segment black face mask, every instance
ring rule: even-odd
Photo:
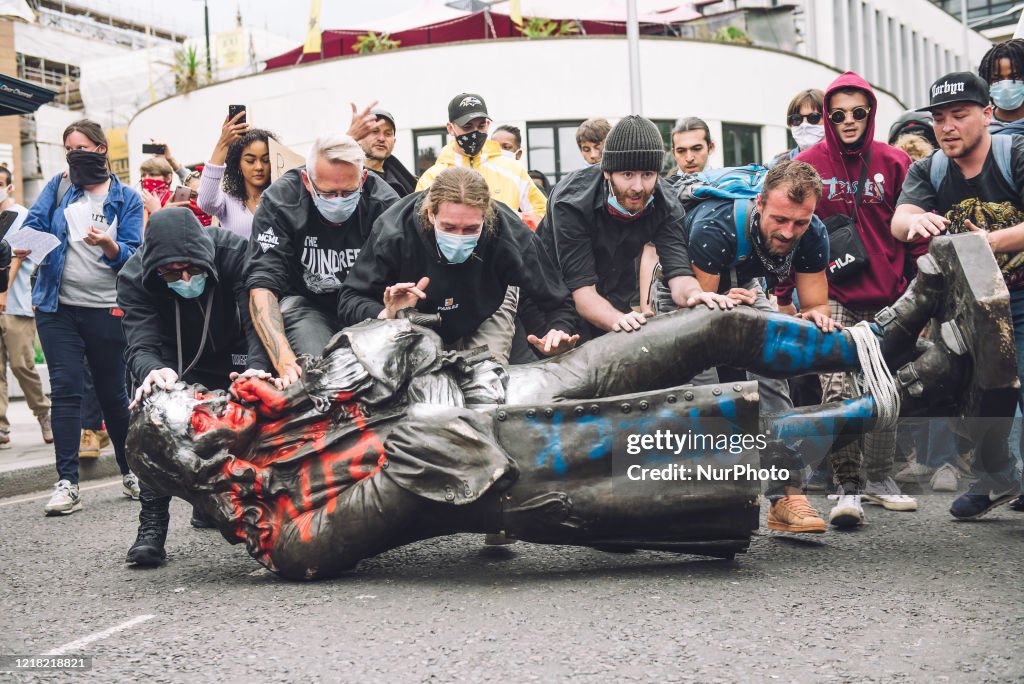
[[[482,148],[486,139],[486,132],[476,130],[466,134],[456,136],[456,141],[459,147],[465,152],[467,156],[472,157],[476,156]]]
[[[106,154],[97,152],[81,150],[74,150],[67,153],[66,157],[69,169],[69,177],[71,182],[78,187],[86,187],[100,184],[106,181],[109,177]]]

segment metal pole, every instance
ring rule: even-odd
[[[969,45],[969,32],[967,6],[967,0],[961,0],[961,13],[963,40],[963,63],[962,70],[967,71],[971,71]]]
[[[629,55],[631,114],[642,116],[642,101],[639,56],[639,27],[636,0],[627,0],[627,39]]]
[[[210,36],[209,19],[208,4],[207,0],[204,0],[204,16],[205,30],[206,52],[206,61],[207,81],[212,83],[212,65],[210,45]]]

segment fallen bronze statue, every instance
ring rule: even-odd
[[[726,557],[745,550],[758,523],[760,483],[756,478],[636,480],[636,472],[673,465],[665,451],[626,449],[631,435],[681,434],[762,435],[768,446],[715,447],[675,455],[677,467],[725,470],[799,467],[802,444],[816,439],[845,440],[901,415],[1012,415],[1017,382],[1007,293],[994,258],[980,235],[936,239],[909,291],[869,327],[826,334],[804,320],[742,307],[727,311],[696,309],[655,316],[639,332],[605,335],[559,357],[523,366],[501,367],[482,354],[444,352],[438,335],[406,319],[365,322],[338,332],[319,357],[302,359],[303,378],[282,392],[260,378],[240,378],[227,393],[189,385],[155,393],[135,409],[127,443],[130,464],[153,488],[196,504],[231,543],[244,542],[250,554],[272,572],[293,579],[325,578],[350,570],[362,559],[417,540],[463,532],[504,532],[511,538],[537,543],[663,550]],[[861,369],[865,353],[895,370],[887,386],[854,400],[759,418],[756,382],[695,387],[684,384],[707,366],[728,365],[775,377]]]

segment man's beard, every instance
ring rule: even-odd
[[[621,206],[635,213],[644,209],[647,205],[648,200],[654,193],[641,192],[636,199],[631,199],[629,191],[619,191],[612,185],[611,189],[616,199]],[[639,206],[635,208],[631,208],[626,202],[639,202]]]

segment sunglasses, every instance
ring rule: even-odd
[[[158,271],[158,276],[163,280],[168,283],[180,281],[182,278],[184,273],[187,272],[190,277],[195,277],[205,272],[202,267],[193,265],[183,269],[170,270],[162,271]]]
[[[820,123],[822,119],[822,114],[819,112],[815,112],[807,115],[793,114],[788,116],[787,121],[790,127],[796,127],[800,125],[803,120],[805,120],[812,125],[816,125]]]
[[[838,125],[846,121],[847,111],[843,110],[836,110],[829,113],[829,118],[832,123]],[[855,107],[851,113],[854,121],[862,121],[867,118],[870,110],[864,107]]]

